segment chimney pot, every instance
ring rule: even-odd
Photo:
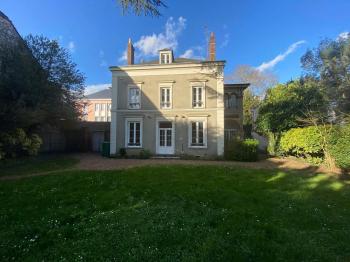
[[[134,63],[134,48],[132,43],[131,38],[128,39],[127,54],[127,59],[128,65],[133,65]]]
[[[211,61],[215,61],[216,59],[216,43],[215,36],[214,32],[211,32],[210,36],[209,45],[209,60]]]

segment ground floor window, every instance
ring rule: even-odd
[[[126,121],[126,146],[129,147],[141,147],[142,145],[142,121],[137,119],[130,119]]]
[[[207,146],[206,125],[206,119],[190,119],[189,130],[189,146],[192,147],[205,147]]]

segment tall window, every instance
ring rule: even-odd
[[[160,98],[160,107],[164,109],[171,108],[172,106],[171,99],[172,101],[172,92],[171,87],[161,87]]]
[[[237,107],[237,102],[236,95],[234,94],[225,94],[225,108],[233,109]]]
[[[141,95],[140,88],[136,86],[132,86],[134,87],[129,87],[128,94],[128,105],[129,109],[140,109],[141,107]]]
[[[97,104],[96,102],[95,107],[95,112],[100,110],[100,104]]]
[[[101,104],[101,111],[105,111],[105,108],[106,104]]]
[[[192,87],[192,104],[193,108],[200,108],[204,107],[204,88],[201,86],[196,86]]]
[[[207,147],[206,124],[207,123],[205,119],[200,118],[198,119],[194,119],[189,122],[189,146],[192,147]]]
[[[142,143],[142,122],[138,120],[127,120],[127,124],[126,133],[127,137],[126,138],[126,146],[129,147],[141,147]]]

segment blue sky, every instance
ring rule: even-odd
[[[16,0],[1,0],[0,9],[11,19],[22,36],[29,34],[40,34],[59,40],[61,44],[71,50],[72,58],[87,78],[86,85],[97,85],[111,82],[111,75],[107,66],[123,64],[123,54],[129,36],[136,45],[137,59],[151,59],[157,47],[172,46],[175,50],[175,56],[198,57],[206,57],[206,32],[215,31],[217,41],[217,58],[227,60],[225,75],[230,74],[238,64],[247,64],[265,70],[271,70],[277,74],[281,83],[301,75],[300,58],[307,49],[317,46],[320,40],[326,37],[337,38],[341,33],[350,31],[350,0],[269,0],[261,1],[255,0],[197,1],[171,0],[165,1],[169,7],[161,10],[163,16],[159,18],[140,17],[130,14],[123,16],[116,0]]]

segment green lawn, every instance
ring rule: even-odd
[[[56,170],[60,170],[72,167],[79,162],[77,159],[64,155],[42,155],[37,157],[29,157],[16,159],[4,160],[0,161],[0,176],[27,175],[37,173],[48,172]]]
[[[14,181],[0,181],[0,260],[33,261],[63,260],[70,261],[80,260],[97,261],[116,260],[139,261],[286,261],[350,261],[350,186],[348,182],[339,181],[324,175],[309,176],[275,171],[262,171],[208,166],[196,167],[174,166],[163,166],[114,171],[97,172],[87,171],[68,171],[64,174],[36,177]]]

